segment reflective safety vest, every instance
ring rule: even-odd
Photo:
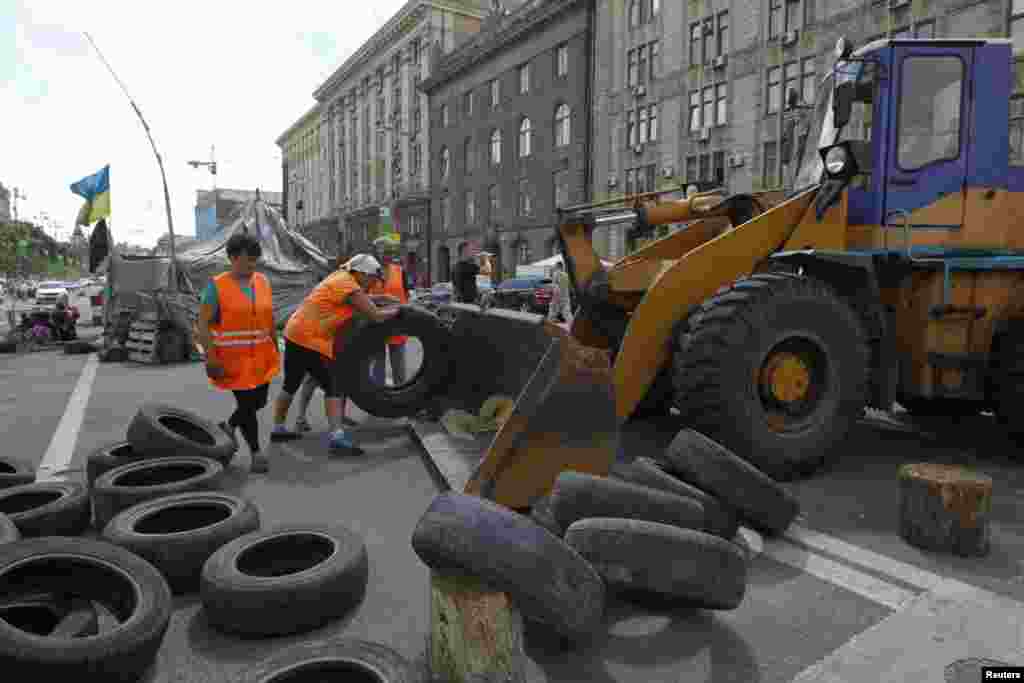
[[[329,359],[334,359],[334,340],[339,329],[351,319],[355,311],[346,301],[351,294],[362,289],[354,277],[346,271],[340,270],[331,274],[316,286],[289,319],[284,331],[285,338],[302,347],[314,350]],[[324,321],[323,316],[333,316],[333,321]]]
[[[280,355],[271,335],[274,325],[272,295],[269,282],[263,274],[253,273],[251,283],[255,297],[251,299],[243,291],[237,279],[229,271],[212,278],[218,295],[219,321],[210,325],[212,336],[212,356],[223,365],[225,372],[222,378],[210,380],[213,385],[225,390],[240,390],[251,389],[270,382],[280,369]]]
[[[388,295],[399,299],[403,304],[408,303],[408,296],[404,285],[403,272],[401,266],[392,263],[385,266],[386,272],[383,284],[376,284],[371,293]],[[389,345],[403,345],[408,341],[408,336],[392,336],[387,339],[386,343]]]

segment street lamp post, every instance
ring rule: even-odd
[[[211,144],[211,152],[210,161],[205,161],[191,160],[186,163],[195,169],[201,166],[206,167],[211,174],[213,183],[214,207],[214,221],[215,227],[219,227],[217,212],[218,204],[217,167],[217,163],[215,159],[215,146]]]

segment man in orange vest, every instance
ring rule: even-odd
[[[346,269],[339,270],[326,278],[313,289],[289,320],[285,328],[284,383],[274,407],[274,425],[270,440],[279,441],[301,438],[299,434],[287,430],[285,423],[294,396],[307,374],[313,375],[325,393],[325,407],[330,429],[329,446],[331,450],[360,454],[343,428],[343,388],[336,385],[333,370],[335,336],[352,321],[355,312],[361,313],[374,322],[382,322],[398,316],[400,308],[378,308],[365,293],[381,276],[381,264],[369,254],[359,254],[349,261]]]
[[[404,272],[398,260],[398,243],[386,238],[379,238],[373,243],[383,264],[383,280],[377,284],[371,294],[387,297],[395,303],[408,304],[408,295]],[[386,357],[390,359],[390,364],[394,386],[401,384],[406,380],[405,349],[408,338],[404,336],[395,336],[388,339],[386,345],[374,359],[372,367],[372,376],[376,384],[384,385],[386,381]]]

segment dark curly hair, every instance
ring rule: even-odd
[[[259,240],[246,232],[240,232],[231,236],[226,243],[226,250],[229,258],[233,258],[244,253],[259,259],[262,255],[262,249]]]

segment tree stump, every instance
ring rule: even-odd
[[[442,683],[526,683],[526,658],[523,648],[523,623],[521,615],[505,593],[497,591],[475,578],[460,574],[431,572],[431,619],[430,658],[433,680]]]
[[[991,510],[992,479],[962,467],[938,464],[920,463],[901,466],[898,476],[900,485],[900,529],[902,538],[910,544],[926,550],[948,552],[961,556],[983,556],[989,552],[990,542],[988,518]]]

